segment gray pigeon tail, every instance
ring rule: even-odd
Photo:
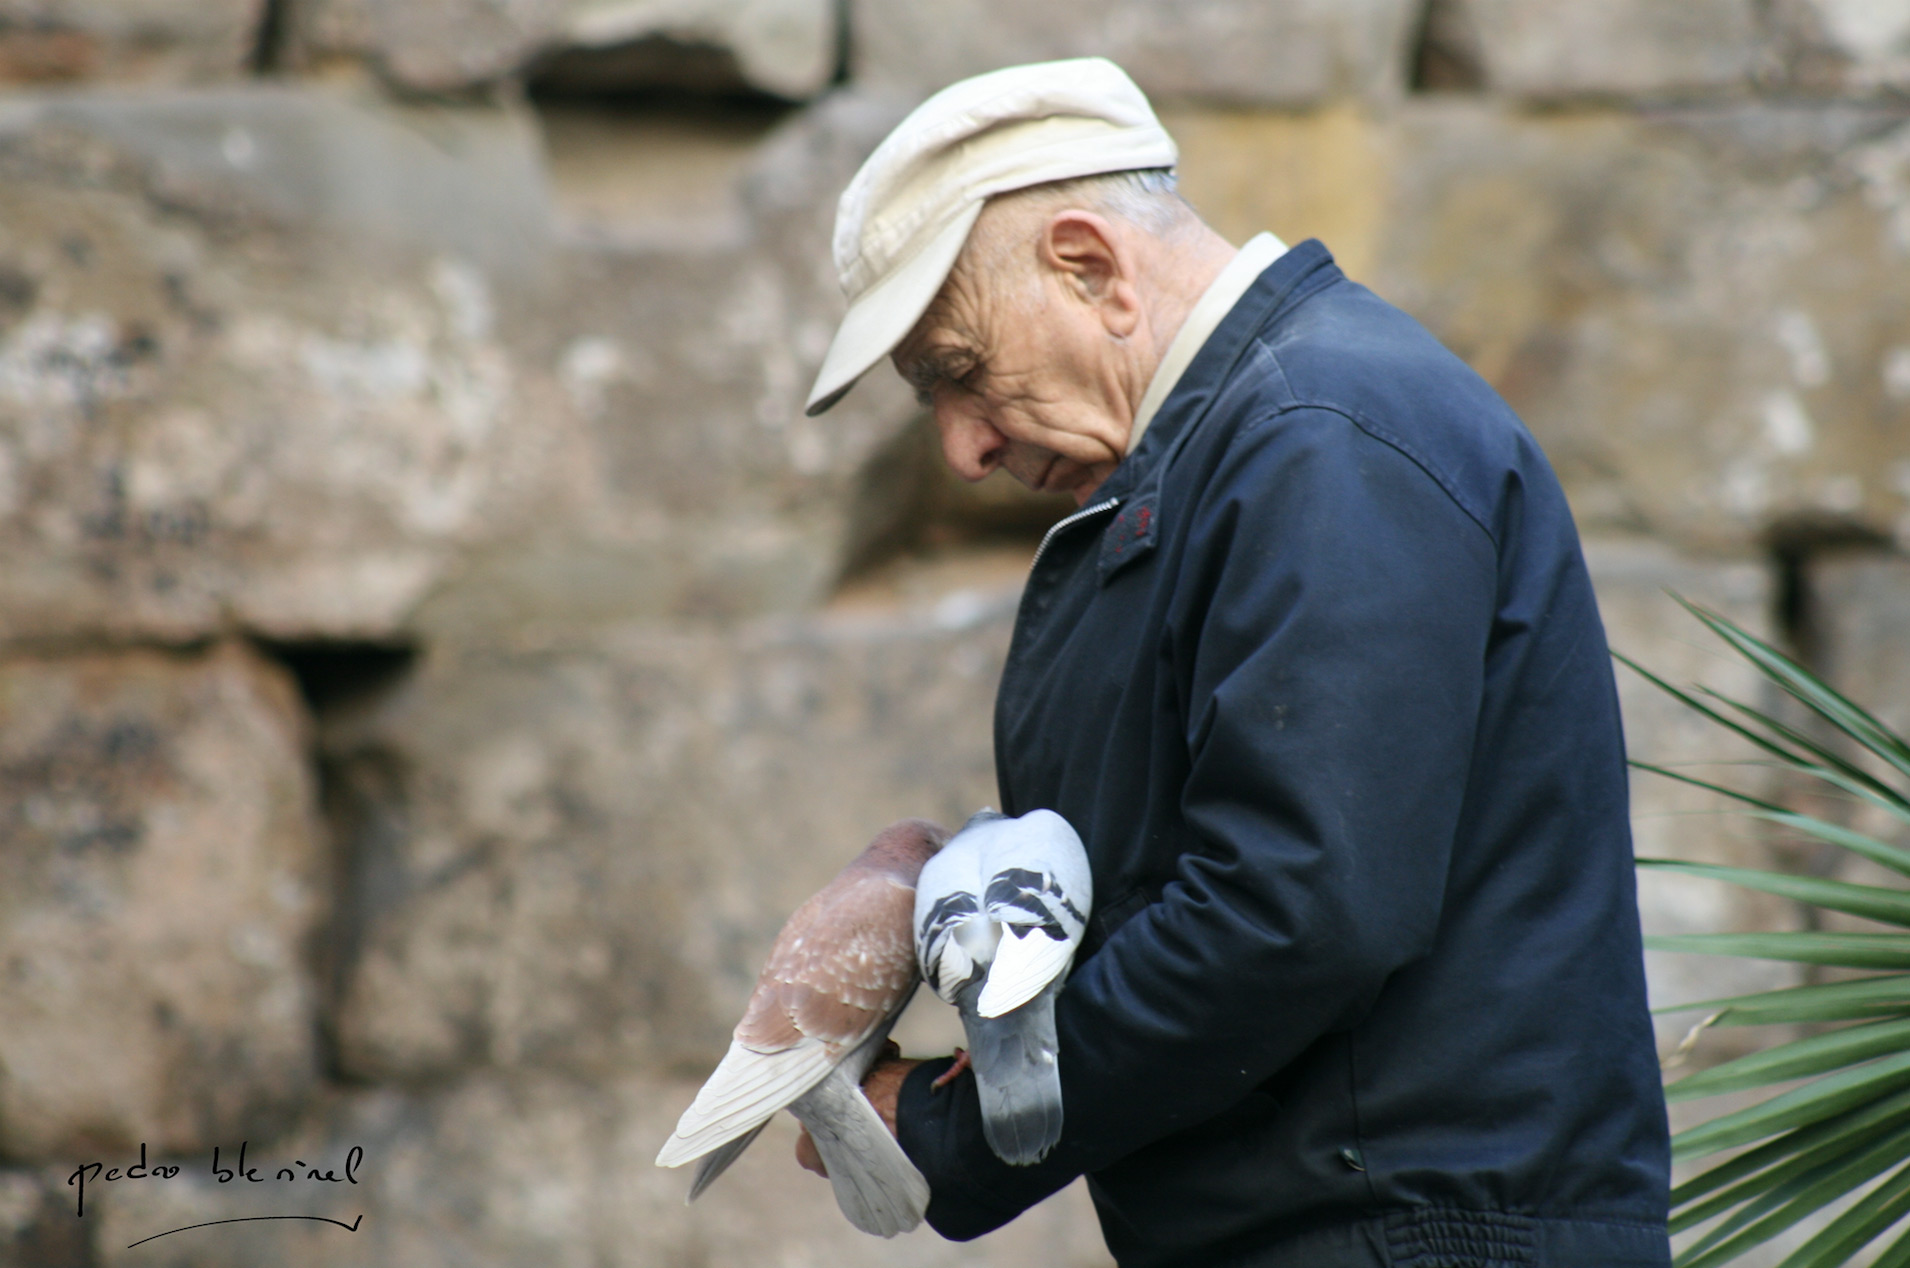
[[[921,1222],[930,1198],[929,1187],[861,1090],[856,1062],[847,1062],[833,1070],[828,1077],[788,1108],[808,1131],[824,1163],[840,1209],[859,1230],[887,1238],[913,1229]]]
[[[1041,1160],[1059,1140],[1063,1125],[1062,1093],[1057,1058],[1058,1046],[1055,1019],[1055,1002],[1060,982],[1051,983],[1038,997],[1001,1018],[985,1018],[973,1007],[980,994],[983,984],[979,979],[962,990],[959,1004],[981,1103],[985,1139],[996,1155],[1011,1165],[1029,1165]]]

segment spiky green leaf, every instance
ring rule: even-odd
[[[1841,1115],[1821,1126],[1830,1130],[1812,1132],[1816,1142],[1808,1148],[1797,1148],[1789,1156],[1765,1154],[1767,1148],[1792,1144],[1806,1132],[1793,1133],[1740,1157],[1764,1154],[1765,1161],[1753,1162],[1736,1181],[1697,1201],[1685,1201],[1678,1196],[1685,1186],[1673,1191],[1673,1215],[1669,1231],[1676,1233],[1695,1228],[1736,1207],[1745,1208],[1714,1232],[1725,1236],[1796,1193],[1798,1181],[1823,1172],[1825,1166],[1885,1139],[1910,1139],[1910,1115],[1900,1106],[1895,1112],[1868,1116],[1868,1121],[1857,1121],[1862,1115]],[[1740,1160],[1736,1159],[1706,1174],[1724,1172]]]
[[[1784,1131],[1813,1124],[1910,1086],[1910,1051],[1824,1076],[1750,1107],[1724,1115],[1678,1134],[1672,1139],[1674,1158],[1693,1158],[1756,1142]]]
[[[1680,1184],[1669,1194],[1672,1207],[1680,1208],[1723,1187],[1753,1176],[1794,1155],[1836,1145],[1846,1140],[1910,1120],[1910,1087],[1799,1128],[1742,1153]]]
[[[1889,785],[1826,745],[1761,709],[1733,700],[1707,688],[1706,692],[1735,711],[1757,723],[1773,736],[1792,746],[1796,751],[1815,761],[1793,759],[1794,766],[1814,772],[1835,772],[1877,793],[1887,796],[1893,795]]]
[[[1897,934],[1776,932],[1770,933],[1655,935],[1644,938],[1647,949],[1735,956],[1878,970],[1910,970],[1910,938]]]
[[[1787,1179],[1677,1257],[1678,1268],[1713,1268],[1784,1232],[1815,1212],[1903,1162],[1906,1146],[1910,1146],[1910,1131],[1898,1131],[1869,1142],[1867,1146],[1820,1160],[1817,1165]]]
[[[1721,1014],[1714,1025],[1731,1026],[1816,1023],[1849,1020],[1874,1019],[1899,1013],[1910,1013],[1910,974],[1889,974],[1833,983],[1788,988],[1740,996],[1658,1007],[1652,1011],[1659,1014],[1701,1011],[1707,1014]]]
[[[1840,825],[1800,812],[1749,812],[1749,817],[1766,820],[1828,843],[1840,846],[1894,871],[1910,876],[1910,851]]]
[[[1842,1028],[1785,1043],[1709,1068],[1666,1087],[1667,1102],[1677,1102],[1771,1085],[1848,1067],[1910,1048],[1910,1018],[1899,1018]]]
[[[1719,1266],[1867,1185],[1871,1188],[1784,1262],[1783,1268],[1828,1268],[1845,1262],[1909,1214],[1910,1210],[1910,1011],[1910,933],[1777,933],[1652,936],[1646,945],[1658,950],[1697,952],[1880,970],[1886,975],[1681,1005],[1659,1011],[1706,1010],[1707,1024],[1858,1023],[1788,1042],[1687,1077],[1667,1090],[1674,1101],[1818,1075],[1813,1081],[1681,1133],[1674,1140],[1674,1155],[1683,1158],[1755,1146],[1674,1189],[1675,1230],[1713,1226],[1676,1261],[1687,1268]],[[1674,595],[1682,605],[1827,729],[1821,731],[1707,688],[1679,689],[1624,657],[1618,658],[1669,695],[1796,772],[1910,826],[1910,785],[1894,786],[1910,773],[1910,744],[1794,659],[1715,613]],[[1698,863],[1643,861],[1643,866],[1725,881],[1806,904],[1910,928],[1910,894],[1896,888]],[[1635,762],[1633,767],[1711,790],[1747,807],[1750,815],[1910,876],[1910,849],[1755,795],[1661,766]],[[1910,1235],[1883,1251],[1879,1268],[1910,1268]]]
[[[1897,889],[1805,876],[1697,862],[1640,858],[1637,865],[1650,869],[1706,877],[1789,898],[1831,910],[1903,926],[1910,926],[1910,892]],[[1910,936],[1905,937],[1906,950],[1910,952]]]
[[[1807,669],[1766,642],[1746,632],[1723,617],[1679,597],[1678,601],[1770,678],[1813,711],[1895,767],[1901,774],[1910,775],[1910,745],[1895,735],[1877,719]]]
[[[1781,1263],[1779,1268],[1831,1268],[1842,1264],[1910,1212],[1910,1166],[1906,1166],[1850,1206],[1823,1230]]]

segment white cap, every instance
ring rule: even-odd
[[[864,164],[839,200],[832,253],[849,306],[828,351],[807,403],[812,417],[832,407],[860,377],[904,339],[937,294],[988,197],[1030,186],[1103,173],[1175,166],[1178,151],[1139,89],[1120,68],[1103,58],[1084,58],[1006,68],[958,82],[932,96],[901,122]]]

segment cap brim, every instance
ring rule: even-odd
[[[977,201],[931,238],[914,257],[869,288],[851,304],[835,334],[811,392],[805,412],[812,417],[827,411],[843,398],[863,374],[893,350],[906,337],[935,298],[962,249],[984,203]]]

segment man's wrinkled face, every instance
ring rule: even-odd
[[[980,480],[1000,466],[1031,490],[1070,493],[1081,506],[1124,456],[1133,417],[1117,382],[1117,355],[1096,303],[1066,276],[1030,262],[973,270],[965,262],[951,274],[934,303],[893,356],[895,366],[933,413],[947,462],[963,479]]]

